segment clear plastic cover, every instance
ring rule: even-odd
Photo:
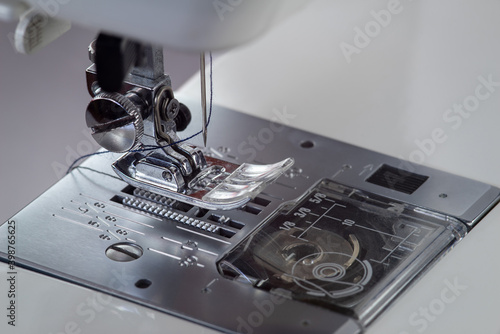
[[[300,200],[287,205],[221,260],[218,264],[220,272],[227,278],[242,281],[275,294],[349,314],[357,318],[366,325],[419,273],[466,234],[466,230],[462,223],[451,217],[338,184],[328,180],[323,180]]]
[[[240,166],[213,189],[203,196],[203,201],[211,203],[220,204],[239,202],[245,199],[249,200],[254,197],[264,189],[269,184],[273,182],[289,168],[294,164],[293,159],[288,158],[280,162],[274,164],[262,165],[258,165],[245,163]]]

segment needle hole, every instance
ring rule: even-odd
[[[146,279],[139,279],[135,284],[136,287],[142,289],[148,288],[152,283],[150,280]]]
[[[313,144],[315,143],[309,140],[305,140],[307,141],[302,141],[300,144],[301,147],[307,149],[313,148],[315,144]]]

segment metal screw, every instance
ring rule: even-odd
[[[167,182],[171,182],[173,178],[171,173],[166,171],[165,170],[162,174],[162,176]]]
[[[166,113],[168,118],[173,120],[177,115],[179,111],[179,104],[177,100],[175,99],[173,99],[168,103]]]

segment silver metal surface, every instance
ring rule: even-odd
[[[423,210],[431,210],[457,218],[470,228],[498,200],[499,190],[488,185],[421,166],[411,165],[394,158],[302,131],[283,126],[261,150],[253,150],[247,138],[256,137],[263,128],[274,129],[264,120],[215,107],[211,129],[211,147],[207,147],[203,154],[237,162],[267,163],[293,156],[296,162],[295,166],[251,202],[240,208],[228,211],[210,210],[184,204],[153,192],[135,189],[115,176],[110,166],[118,154],[99,155],[87,160],[83,166],[90,169],[76,169],[14,217],[19,232],[17,238],[24,246],[19,248],[17,261],[20,266],[129,300],[133,302],[226,332],[247,332],[253,330],[263,333],[359,333],[363,326],[354,318],[328,309],[285,298],[241,282],[224,278],[217,269],[217,261],[263,224],[286,203],[294,203],[320,180],[326,178],[399,202],[409,203]],[[365,180],[384,164],[402,168],[429,177],[427,181],[410,195],[370,183]],[[202,123],[194,121],[185,133],[198,132]],[[6,238],[0,238],[1,257],[6,260]],[[181,99],[188,106],[196,106],[200,101]],[[0,235],[7,235],[7,223],[0,227]],[[196,137],[194,143],[201,145],[202,137]]]
[[[92,130],[92,136],[99,145],[112,152],[126,152],[136,147],[139,143],[144,132],[144,127],[140,109],[126,97],[116,93],[100,93],[92,99],[87,108],[86,113],[87,126]]]
[[[141,49],[141,53],[139,56],[139,65],[133,68],[131,74],[143,77],[152,80],[156,80],[164,75],[163,48],[158,46],[142,46]]]

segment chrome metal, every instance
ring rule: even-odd
[[[179,101],[175,100],[177,99],[174,99],[170,100],[166,108],[165,107],[165,112],[168,118],[172,120],[176,119],[175,118],[178,114],[180,106]]]
[[[242,206],[255,196],[293,164],[293,159],[287,159],[278,164],[274,164],[262,167],[278,168],[278,172],[269,177],[254,180],[250,174],[238,172],[245,180],[236,178],[232,173],[238,171],[239,165],[221,160],[207,162],[201,149],[183,142],[177,134],[175,119],[178,115],[181,105],[174,96],[168,75],[163,74],[163,56],[161,48],[140,46],[138,63],[125,79],[120,92],[111,94],[103,92],[96,80],[96,69],[94,65],[87,69],[87,84],[89,92],[94,97],[87,110],[87,124],[92,129],[94,137],[101,146],[113,152],[126,152],[112,165],[117,175],[130,184],[189,204],[196,205],[209,209],[232,209]],[[203,117],[203,138],[206,145],[207,125],[204,58],[201,54]],[[213,175],[216,165],[221,165],[230,172]],[[95,49],[91,44],[90,51],[91,60],[95,57]],[[200,189],[202,184],[206,185],[206,189]],[[248,169],[254,165],[243,165]],[[209,173],[204,172],[207,167]]]
[[[128,98],[117,93],[101,93],[92,99],[87,108],[86,113],[87,126],[92,130],[92,136],[97,143],[106,149],[113,152],[125,152],[137,147],[144,132],[143,120],[141,114],[141,109],[131,102]]]
[[[136,179],[145,183],[155,183],[162,182],[162,187],[163,186],[171,191],[177,192],[182,190],[184,186],[184,181],[180,169],[173,163],[159,159],[154,159],[154,157],[149,156],[138,161],[135,166],[135,179]]]
[[[96,49],[95,45],[96,41],[94,41],[96,40],[92,41],[88,48],[88,52],[89,60],[93,63],[95,63],[95,57]]]
[[[128,262],[133,261],[138,259],[142,256],[144,252],[141,246],[131,243],[125,242],[121,242],[113,245],[107,248],[105,253],[107,257],[114,261],[121,262]]]
[[[139,65],[132,69],[131,74],[153,80],[157,80],[165,75],[164,72],[163,51],[162,47],[156,46],[143,46],[140,48],[139,61]]]

